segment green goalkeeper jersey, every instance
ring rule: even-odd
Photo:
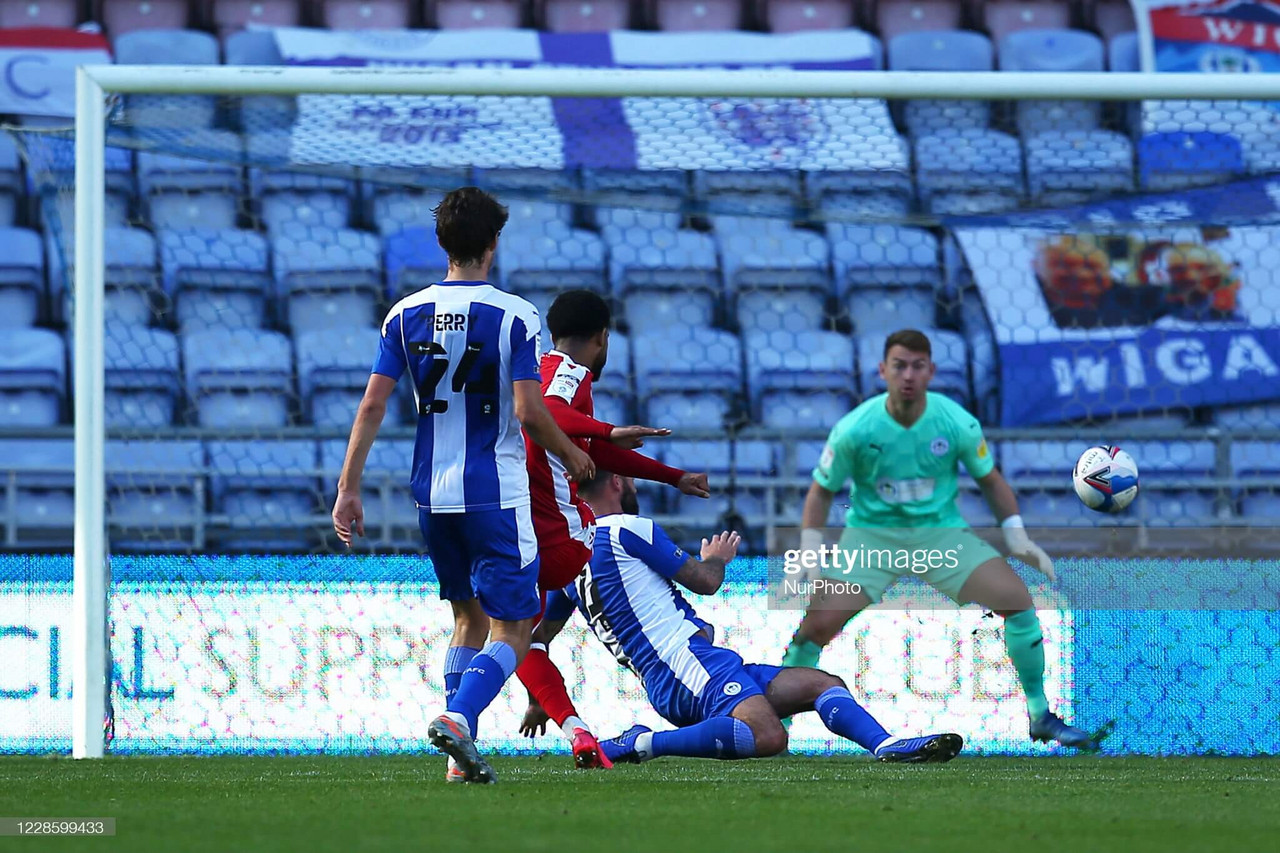
[[[887,394],[880,394],[863,402],[834,425],[812,478],[828,491],[840,492],[851,479],[850,507],[845,521],[849,527],[962,527],[967,525],[956,507],[959,463],[976,479],[987,475],[995,466],[977,419],[945,395],[929,392],[922,416],[908,429],[887,412]]]

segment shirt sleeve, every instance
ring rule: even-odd
[[[688,553],[671,541],[659,525],[652,523],[649,540],[627,528],[620,532],[619,540],[625,550],[632,556],[642,561],[660,575],[668,579],[672,578],[689,559]]]
[[[536,311],[532,310],[531,316],[527,318],[517,316],[513,318],[511,330],[511,375],[513,381],[534,380],[541,382],[538,362],[541,326]]]
[[[959,425],[957,440],[959,458],[970,475],[975,479],[979,479],[989,474],[994,469],[994,460],[984,436],[979,421],[965,411]]]
[[[383,325],[377,353],[371,372],[372,374],[385,375],[397,381],[403,374],[407,365],[402,332],[402,314],[397,313],[387,318]]]
[[[836,493],[843,491],[853,472],[853,454],[847,431],[839,422],[830,433],[817,465],[813,470],[812,475],[815,482],[828,491]]]
[[[571,617],[575,607],[574,600],[563,590],[554,590],[548,594],[542,619],[549,622],[567,621]]]

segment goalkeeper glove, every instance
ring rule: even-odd
[[[1006,544],[1011,555],[1038,570],[1052,582],[1056,580],[1053,561],[1047,553],[1030,539],[1025,530],[1024,524],[1020,515],[1013,515],[1003,520],[1001,524]]]

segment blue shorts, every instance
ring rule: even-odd
[[[441,598],[450,601],[478,599],[484,612],[493,619],[515,621],[536,617],[541,607],[538,589],[539,562],[529,506],[515,508],[459,513],[435,513],[419,510],[419,523],[439,584]]]
[[[738,704],[750,697],[764,694],[768,686],[783,668],[779,666],[744,663],[742,657],[735,652],[713,645],[700,635],[695,635],[672,660],[652,669],[644,678],[647,695],[653,708],[675,726],[688,726],[714,717],[728,716]]]

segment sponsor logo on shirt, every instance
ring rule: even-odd
[[[820,456],[818,467],[825,471],[829,469],[833,463],[835,458],[835,452],[830,444],[826,444]]]
[[[979,459],[984,458],[988,455],[989,451],[985,437],[980,443],[975,454]]]

